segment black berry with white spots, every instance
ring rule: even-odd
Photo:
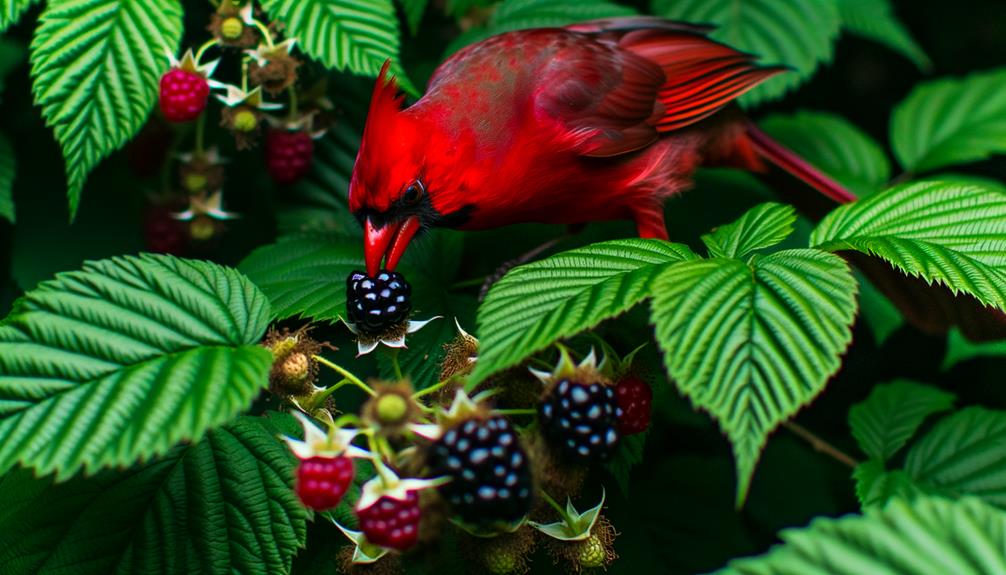
[[[411,287],[402,275],[396,272],[383,270],[373,278],[362,272],[352,272],[347,278],[347,314],[349,320],[361,334],[371,336],[381,335],[391,328],[401,324],[406,320],[411,309]]]
[[[539,420],[543,434],[550,445],[569,461],[585,463],[608,459],[616,448],[620,438],[618,429],[619,417],[621,413],[614,390],[611,386],[600,383],[581,384],[569,379],[562,379],[547,392],[539,405]]]
[[[465,420],[448,429],[432,446],[428,463],[434,477],[448,477],[451,481],[437,488],[451,506],[452,512],[468,525],[483,528],[514,523],[523,519],[531,509],[533,487],[530,463],[513,427],[507,419],[501,416],[490,416],[482,418],[477,417]]]

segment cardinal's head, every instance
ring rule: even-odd
[[[463,202],[463,183],[452,167],[459,164],[457,141],[451,142],[437,126],[436,120],[420,103],[402,110],[404,96],[400,94],[394,77],[388,77],[389,62],[385,62],[374,89],[366,125],[350,183],[349,194],[349,208],[364,228],[365,257],[368,274],[374,276],[381,269],[395,269],[410,241],[420,232],[431,227],[456,227],[464,223],[472,208]]]

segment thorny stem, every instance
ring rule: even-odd
[[[201,64],[202,58],[206,51],[218,44],[216,38],[212,38],[202,45],[201,45],[197,52],[195,56],[195,61],[197,65]]]
[[[558,504],[548,493],[543,490],[540,490],[540,494],[545,501],[558,512],[563,520],[571,530],[575,528],[574,522],[570,516],[563,507]]]
[[[346,369],[330,361],[319,355],[312,355],[313,359],[338,373],[351,383],[363,390],[371,396],[376,396],[376,392],[361,380]]]
[[[797,423],[791,421],[783,422],[783,426],[809,443],[818,452],[823,453],[844,464],[852,468],[856,468],[860,463],[850,456],[843,452]]]

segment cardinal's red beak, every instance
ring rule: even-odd
[[[385,269],[394,270],[401,258],[408,244],[418,231],[420,227],[420,222],[417,216],[411,216],[399,222],[391,222],[379,227],[375,226],[369,217],[365,223],[365,258],[368,275],[372,277],[377,275],[386,256]]]

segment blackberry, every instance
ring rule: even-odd
[[[517,434],[508,420],[501,416],[468,419],[448,429],[432,446],[428,462],[434,477],[445,476],[452,480],[438,488],[441,494],[450,504],[454,513],[467,525],[482,529],[490,529],[501,524],[510,524],[522,520],[532,508],[532,476],[527,454],[518,442]]]
[[[621,412],[613,387],[599,383],[582,384],[563,378],[545,394],[539,406],[539,419],[543,433],[547,441],[569,460],[577,462],[587,462],[608,459],[616,449],[619,439],[618,422]]]
[[[363,335],[378,336],[384,333],[389,329],[404,322],[411,310],[411,287],[400,273],[383,270],[372,278],[363,272],[352,272],[347,278],[347,317]]]

